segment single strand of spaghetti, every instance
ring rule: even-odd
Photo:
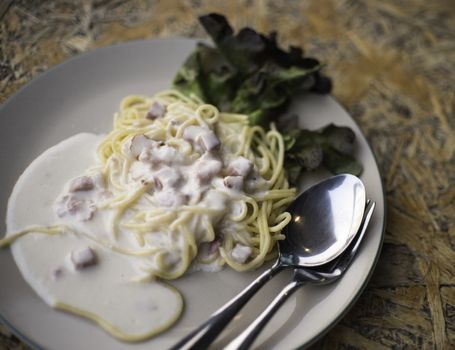
[[[122,110],[126,110],[130,108],[135,105],[140,104],[146,104],[148,99],[146,96],[135,95],[131,95],[122,99],[121,103],[120,104],[120,109]]]
[[[133,234],[136,240],[140,247],[144,247],[145,243],[145,241],[144,236],[137,232],[133,232]]]
[[[191,217],[192,212],[187,212],[180,214],[178,218],[170,225],[170,229],[173,230],[175,230],[178,226],[182,225],[188,221]]]
[[[225,235],[222,247],[226,249],[227,251],[231,251],[233,248],[235,244],[235,242],[233,238],[233,233],[231,232],[229,232]]]
[[[266,172],[263,174],[266,175],[266,174],[270,176],[268,179],[268,181],[272,187],[274,184],[273,178],[274,178],[276,172],[280,170],[277,170],[277,161],[273,155],[267,147],[264,147],[260,149],[262,149],[265,155],[269,160],[269,166],[270,174],[269,174]]]
[[[58,309],[83,317],[92,321],[97,324],[107,332],[116,338],[123,341],[133,342],[137,342],[142,341],[151,337],[165,330],[171,326],[177,319],[180,315],[182,310],[182,304],[179,309],[172,318],[167,321],[166,323],[155,329],[151,331],[140,334],[128,334],[102,318],[98,315],[90,311],[84,310],[76,307],[69,304],[57,301],[54,306]],[[172,287],[164,284],[162,285],[171,290],[175,293],[180,296],[180,294]]]
[[[168,264],[162,264],[162,260],[161,255],[157,257],[156,263],[161,265],[161,270],[156,271],[157,276],[166,279],[175,279],[184,274],[187,270],[190,264],[191,260],[194,256],[192,256],[192,242],[188,240],[191,239],[182,231],[183,235],[182,236],[183,242],[182,247],[183,245],[183,250],[181,256],[180,254],[181,259],[179,265],[178,263],[178,268],[173,268],[171,272],[166,266],[164,266]]]
[[[247,225],[246,224],[246,228],[252,237],[256,234],[259,234],[259,230],[257,226]]]
[[[245,136],[245,145],[243,150],[243,154],[247,156],[251,153],[250,148],[251,150],[251,144],[253,140],[255,133],[257,133],[262,136],[263,135],[265,135],[264,131],[261,127],[257,126],[253,126],[255,127],[249,127],[247,132]]]
[[[128,182],[129,173],[131,165],[131,160],[127,159],[123,159],[122,169],[121,176],[121,181],[123,184],[127,184]]]
[[[197,108],[195,112],[197,116],[199,116],[204,122],[208,124],[212,124],[216,123],[219,119],[219,112],[217,108],[215,106],[207,104],[203,104]],[[208,113],[210,113],[213,115],[208,115]]]
[[[212,242],[215,238],[215,232],[212,224],[209,219],[205,218],[204,223],[206,234],[206,241],[208,242]]]
[[[52,226],[33,226],[25,229],[0,240],[0,248],[10,244],[19,238],[25,235],[38,233],[39,234],[46,234],[51,235],[67,233],[76,234],[75,232],[66,225],[56,225]],[[122,248],[103,241],[95,238],[92,236],[84,234],[78,234],[88,239],[93,241],[109,250],[126,255],[137,256],[142,256],[149,255],[156,252],[156,249],[151,249],[140,251],[134,251]]]
[[[254,198],[256,200],[259,202],[267,201],[272,200],[277,200],[282,198],[286,198],[290,196],[293,196],[293,192],[288,192],[285,190],[271,190],[274,191],[278,191],[280,192],[275,192],[258,195],[255,195]]]
[[[285,151],[284,142],[282,136],[276,131],[270,131],[267,133],[267,137],[275,137],[278,142],[278,159],[276,163],[275,169],[283,169],[284,157],[284,149]],[[279,172],[275,172],[270,180],[273,186],[279,175]]]
[[[263,146],[261,144],[257,149],[257,150],[261,155],[261,168],[259,169],[259,173],[261,176],[265,175],[270,168],[271,165],[269,156],[268,156],[267,152]]]
[[[188,260],[192,260],[197,254],[198,250],[194,235],[190,232],[187,226],[184,225],[180,227],[180,228],[183,235],[184,241],[188,248],[188,252],[190,256]]]
[[[219,114],[220,121],[224,122],[225,123],[240,123],[246,125],[248,124],[248,119],[246,115],[241,114],[229,113],[223,112]]]
[[[277,150],[277,142],[276,138],[272,138],[269,143],[270,144],[270,148],[273,154],[275,154],[278,152],[280,152],[278,148]],[[271,123],[270,126],[270,130],[277,133],[281,136],[281,135],[277,130],[275,123]]]
[[[141,221],[146,221],[147,219],[147,212],[144,210],[138,210],[131,218],[128,222]]]
[[[191,212],[194,214],[211,214],[209,213],[215,214],[220,212],[220,209],[217,209],[206,207],[194,205],[195,206],[187,205],[179,208],[179,211]]]
[[[135,202],[145,193],[155,186],[153,182],[147,182],[135,188],[131,194],[126,195],[124,199],[118,202],[112,204],[112,208],[118,207],[126,210],[129,207]]]
[[[245,219],[245,223],[247,224],[253,222],[257,218],[259,210],[259,207],[257,202],[254,198],[250,197],[245,197],[245,202],[246,204],[250,204],[253,211],[252,212],[247,219],[246,217]]]
[[[167,219],[169,220],[163,220],[149,221],[145,223],[141,223],[135,224],[134,223],[128,224],[122,224],[123,227],[127,229],[133,230],[139,234],[143,235],[144,234],[152,234],[161,230],[166,226],[171,224],[172,223],[172,219]]]
[[[294,200],[294,196],[289,196],[274,202],[272,205],[272,209],[275,211],[279,211],[278,209],[282,208],[286,206]]]
[[[105,201],[104,201],[102,205],[99,204],[98,207],[100,209],[113,208],[120,203],[126,198],[127,194],[127,192],[125,191],[119,194],[114,197],[110,198]]]
[[[236,215],[229,215],[229,219],[235,222],[239,222],[245,220],[246,217],[248,213],[248,207],[245,201],[243,199],[240,203],[241,207],[241,210],[239,214],[235,216]]]
[[[111,206],[111,208],[115,208],[114,214],[111,223],[111,228],[114,238],[116,238],[118,234],[118,228],[120,219],[131,204],[135,202],[144,192],[148,190],[151,185],[150,184],[139,187],[132,194],[128,196],[123,200],[118,203],[117,202],[115,206]]]
[[[234,233],[236,241],[237,241],[246,246],[251,246],[252,244],[251,236],[249,237],[248,238],[243,235]]]
[[[288,189],[288,186],[286,186],[287,184],[285,180],[285,175],[284,171],[280,170],[279,173],[277,180],[275,183],[272,187],[272,189]]]
[[[162,141],[166,139],[166,130],[162,128],[149,128],[143,132],[141,133],[143,134],[147,137],[153,140],[158,141]]]
[[[9,235],[6,237],[0,240],[0,248],[6,247],[11,244],[18,239],[26,235],[34,233],[51,235],[58,234],[62,233],[66,227],[61,225],[56,225],[54,226],[32,226],[22,230]]]
[[[292,217],[290,213],[286,212],[280,214],[282,217],[281,222],[273,226],[269,226],[269,232],[274,233],[279,232],[291,221]]]
[[[134,221],[129,221],[121,224],[121,226],[127,228],[136,230],[140,232],[151,232],[149,231],[160,227],[160,225],[166,224],[174,220],[176,216],[175,212],[170,211],[164,213],[160,215],[155,216],[149,220],[145,220],[142,222],[137,222],[138,218],[134,218]]]
[[[219,257],[219,251],[214,252],[214,253],[207,257],[203,258],[199,256],[196,257],[196,261],[199,263],[204,264],[210,264],[215,262]]]

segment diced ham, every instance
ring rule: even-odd
[[[244,157],[240,156],[236,158],[229,164],[228,169],[230,175],[241,176],[247,177],[253,168],[253,163],[249,160]]]
[[[243,190],[244,181],[244,177],[242,176],[228,176],[224,178],[223,182],[225,186],[227,188],[239,191]]]
[[[60,211],[62,214],[62,216],[66,214],[67,213],[73,215],[83,208],[84,202],[71,195],[67,195],[62,198],[62,200],[64,203],[64,211]]]
[[[163,185],[159,178],[155,177],[154,176],[154,181],[155,189],[159,191],[161,191],[163,189]]]
[[[157,142],[149,138],[144,135],[136,135],[131,139],[129,147],[129,151],[130,155],[134,158],[137,158],[144,150],[148,150],[152,148],[156,145],[157,145]]]
[[[77,213],[78,211],[82,210],[84,205],[84,201],[83,201],[71,196],[70,195],[66,204],[66,208],[68,213],[73,215]]]
[[[178,192],[171,190],[164,190],[155,193],[154,198],[156,201],[158,205],[165,207],[177,207],[186,204],[188,200],[187,196],[179,192]]]
[[[161,118],[165,115],[166,111],[166,106],[160,103],[155,101],[150,107],[145,117],[146,118],[152,120],[159,118]]]
[[[159,184],[158,187],[165,188],[175,188],[179,183],[182,178],[182,174],[177,169],[169,167],[163,167],[163,168],[156,172],[154,176],[154,180],[156,185]]]
[[[237,262],[242,264],[246,262],[251,255],[252,251],[251,247],[239,244],[236,244],[233,249],[231,253],[231,257]]]
[[[55,209],[57,216],[62,217],[66,215],[70,210],[73,212],[75,211],[79,203],[83,203],[81,201],[77,202],[73,200],[68,206],[68,203],[70,199],[70,195],[64,195],[57,200],[55,204]]]
[[[62,217],[68,215],[75,216],[77,220],[82,221],[86,221],[91,220],[96,210],[96,207],[91,200],[82,200],[71,194],[69,195],[65,195],[58,199],[55,204],[55,208],[57,216]]]
[[[202,158],[198,160],[196,167],[196,173],[198,178],[200,182],[204,183],[208,182],[221,171],[222,167],[222,162],[218,160],[212,159]]]
[[[69,192],[88,191],[92,190],[94,187],[94,183],[93,179],[87,176],[81,176],[72,180],[69,185]]]
[[[84,205],[82,210],[79,210],[76,214],[76,218],[80,221],[88,221],[92,219],[94,214],[96,210],[96,206],[94,205],[92,201],[84,201]]]
[[[80,270],[97,264],[97,257],[94,251],[89,247],[87,247],[80,250],[70,252],[70,261],[72,262],[73,266],[76,270]]]
[[[206,131],[198,136],[197,140],[198,142],[202,147],[205,151],[211,151],[219,147],[220,143],[220,141],[213,131]]]
[[[215,149],[220,146],[220,141],[216,135],[212,130],[198,126],[191,125],[185,128],[183,135],[183,139],[187,141],[195,142],[202,147],[203,151],[210,151]]]

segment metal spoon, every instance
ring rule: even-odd
[[[263,285],[279,272],[287,268],[293,268],[317,266],[325,264],[339,256],[349,245],[359,229],[365,208],[366,200],[365,188],[361,180],[352,175],[342,174],[330,178],[315,185],[298,196],[287,210],[292,214],[292,220],[282,232],[287,238],[279,243],[279,258],[273,266],[262,274],[234,298],[214,313],[209,319],[171,348],[171,350],[191,349],[195,350],[206,349],[237,313]]]
[[[346,250],[338,257],[325,265],[312,268],[295,268],[293,280],[286,286],[282,290],[262,313],[241,333],[224,348],[224,350],[248,350],[254,341],[268,322],[285,301],[300,287],[308,283],[319,284],[326,284],[334,282],[340,278],[350,265],[354,258],[362,241],[375,206],[374,202],[368,201],[363,220],[359,232]]]

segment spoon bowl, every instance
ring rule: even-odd
[[[322,265],[334,259],[342,253],[354,238],[360,226],[365,208],[366,202],[366,192],[363,183],[355,176],[347,174],[342,174],[330,178],[315,185],[297,197],[286,210],[293,216],[290,222],[282,232],[287,238],[279,243],[280,259],[283,263],[296,267],[300,266],[305,267]]]

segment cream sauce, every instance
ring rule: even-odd
[[[7,217],[7,232],[11,234],[32,225],[54,225],[58,223],[76,225],[79,234],[69,232],[57,235],[37,234],[28,234],[17,240],[12,246],[12,251],[17,264],[27,282],[50,306],[66,309],[71,305],[72,311],[95,321],[116,337],[126,340],[141,340],[161,331],[174,323],[181,313],[183,305],[182,297],[174,288],[158,282],[133,282],[140,272],[139,258],[118,254],[88,238],[90,235],[107,242],[112,237],[111,232],[105,232],[109,213],[95,215],[93,220],[83,221],[57,216],[54,209],[55,201],[69,180],[77,177],[95,163],[94,154],[97,145],[103,137],[91,134],[78,134],[49,149],[33,161],[18,180],[9,199]],[[70,259],[71,253],[89,248],[96,254],[96,264],[77,271]]]

